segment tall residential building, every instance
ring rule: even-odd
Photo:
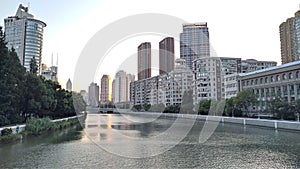
[[[72,91],[72,83],[70,79],[71,78],[69,78],[66,84],[66,90],[71,91]]]
[[[168,37],[159,42],[159,74],[162,74],[170,72],[174,69],[174,38],[172,37]]]
[[[138,46],[138,80],[146,79],[147,78],[151,77],[151,43],[149,42],[144,42]]]
[[[135,81],[130,83],[130,101],[131,105],[139,105],[143,106],[145,104],[152,104],[150,105],[158,104],[158,77],[160,76],[155,76],[146,79]]]
[[[97,107],[99,104],[99,85],[98,87],[97,83],[92,82],[89,87],[88,92],[88,105],[95,107]]]
[[[113,81],[113,102],[116,103],[128,103],[130,100],[130,83],[134,81],[135,80],[135,76],[130,74],[126,74],[126,72],[122,70],[121,70],[117,72]]]
[[[180,58],[185,59],[188,67],[191,71],[193,67],[193,61],[198,58],[205,57],[209,57],[210,55],[210,50],[209,33],[208,29],[207,24],[206,22],[202,23],[183,24],[183,31],[180,35]]]
[[[282,64],[283,64],[295,61],[300,59],[300,10],[295,13],[294,17],[288,18],[286,21],[286,22],[281,23],[279,27],[280,32],[281,52],[281,58]]]
[[[124,102],[126,101],[126,93],[127,89],[126,84],[126,72],[121,70],[122,71],[118,71],[115,76],[114,81],[114,95],[113,99],[114,98],[113,102],[115,103]]]
[[[35,59],[38,66],[38,73],[41,73],[42,50],[43,44],[43,38],[44,28],[47,25],[42,21],[35,19],[33,15],[28,12],[28,7],[24,7],[24,6],[20,4],[15,15],[4,19],[6,39],[7,41],[7,45],[9,49],[13,47],[18,55],[20,62],[26,69],[28,72],[30,69],[30,65],[31,59]]]
[[[110,95],[109,91],[110,93],[110,83],[111,79],[109,75],[103,75],[101,79],[101,85],[100,100],[103,103],[107,103],[111,101]]]
[[[209,99],[220,100],[225,99],[226,95],[225,94],[225,84],[224,76],[232,74],[241,72],[241,58],[219,57],[205,57],[194,60],[194,73],[195,81],[194,88],[195,102],[199,104],[199,101]]]
[[[158,103],[162,103],[166,106],[181,104],[183,100],[183,96],[185,91],[192,90],[193,88],[193,82],[194,80],[192,71],[186,66],[186,61],[183,59],[176,59],[175,64],[175,69],[167,74],[159,75],[158,80]]]
[[[186,65],[186,61],[183,59],[177,59],[175,62],[175,66],[174,70],[168,73],[163,74],[149,78],[132,82],[130,85],[130,101],[132,105],[140,105],[149,104],[153,105],[157,104],[162,103],[167,106],[181,104],[183,95],[185,91],[192,89],[193,84],[193,74]]]
[[[129,74],[127,74],[126,77],[126,88],[127,86],[126,91],[126,102],[130,102],[130,83],[135,81],[135,75]]]

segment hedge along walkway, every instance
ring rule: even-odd
[[[22,125],[9,126],[0,128],[0,137],[1,135],[1,131],[6,128],[8,128],[12,129],[12,133],[15,134],[17,134],[25,130],[26,126],[26,124],[20,124]],[[65,121],[71,119],[82,117],[84,115],[76,115],[78,116],[74,116],[60,119],[52,120],[50,121],[54,122]]]

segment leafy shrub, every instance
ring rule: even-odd
[[[1,136],[7,136],[12,134],[12,129],[10,128],[4,128],[1,132]]]
[[[32,118],[28,120],[27,119],[26,126],[26,130],[30,133],[34,135],[38,135],[46,131],[50,130],[54,127],[54,123],[49,119],[51,118]]]
[[[15,134],[11,134],[9,135],[1,136],[0,139],[0,144],[11,143],[11,142],[15,142],[21,139],[21,135]]]

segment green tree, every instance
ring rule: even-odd
[[[238,110],[246,112],[247,117],[248,116],[250,111],[249,108],[251,106],[253,106],[257,104],[257,98],[255,94],[249,89],[241,91],[240,91],[234,99],[234,103],[236,107]]]
[[[209,113],[210,108],[211,104],[211,100],[209,98],[208,100],[204,100],[200,101],[198,110],[198,114],[203,115],[208,115]]]
[[[179,113],[181,108],[181,104],[177,104],[175,105],[171,105],[167,106],[163,112],[166,113]]]
[[[30,62],[30,72],[36,74],[37,74],[38,70],[38,65],[37,65],[35,57],[33,57]]]
[[[0,125],[5,125],[22,121],[22,120],[19,114],[21,111],[21,107],[23,91],[22,86],[23,88],[23,82],[24,78],[25,70],[20,64],[18,56],[13,48],[9,51],[6,45],[4,32],[2,31],[2,27],[0,27]]]
[[[280,94],[277,94],[274,99],[270,101],[270,111],[272,112],[273,116],[278,118],[279,119],[283,119],[284,117],[284,111],[286,107],[287,109],[288,104],[287,106],[288,102],[287,104],[283,99]]]
[[[146,103],[143,105],[143,109],[146,111],[147,111],[151,108],[151,104]]]

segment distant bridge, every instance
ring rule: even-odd
[[[130,109],[125,109],[111,108],[107,108],[91,107],[87,107],[87,111],[91,112],[92,113],[96,113],[111,114],[116,114],[128,112],[132,112],[131,111]]]

